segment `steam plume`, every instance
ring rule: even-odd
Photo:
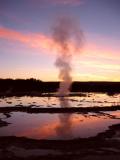
[[[80,51],[82,39],[82,33],[77,24],[69,17],[59,17],[54,25],[53,30],[53,37],[54,41],[57,46],[58,50],[58,53],[57,58],[55,64],[59,69],[59,78],[61,81],[59,88],[58,93],[60,96],[64,96],[69,94],[70,87],[72,82],[72,77],[71,75],[72,67],[71,63],[73,55]]]

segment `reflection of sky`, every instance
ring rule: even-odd
[[[63,127],[63,130],[58,132],[56,129],[62,125],[66,122],[62,122],[59,120],[60,114],[33,114],[13,112],[12,114],[11,112],[11,117],[6,119],[5,116],[1,115],[3,118],[2,120],[6,121],[10,123],[7,127],[1,127],[0,130],[0,136],[13,136],[13,135],[38,139],[64,139],[79,138],[79,137],[83,138],[88,137],[95,136],[99,133],[103,132],[107,130],[109,126],[120,123],[120,119],[112,119],[109,116],[105,115],[100,115],[96,113],[89,114],[83,115],[85,114],[72,114],[70,118],[70,130],[66,128],[65,130]],[[117,118],[119,118],[120,117],[120,113],[119,111],[111,112],[110,114],[116,115]],[[72,132],[72,136],[71,138],[71,134]]]
[[[119,30],[120,26],[120,9],[120,0],[70,0],[66,0],[66,3],[63,3],[63,0],[60,1],[56,0],[23,0],[19,1],[13,0],[1,0],[0,3],[0,77],[5,78],[9,77],[20,78],[28,78],[30,77],[39,78],[43,80],[57,80],[57,71],[54,66],[55,57],[50,48],[47,43],[47,40],[50,35],[50,28],[56,15],[63,14],[70,15],[76,19],[80,23],[85,36],[85,40],[83,48],[82,53],[79,57],[74,58],[73,65],[73,74],[74,80],[107,80],[120,81],[119,71],[120,73],[120,49],[119,45],[120,39],[120,34]],[[45,39],[39,38],[37,36],[45,35]],[[16,36],[16,34],[20,34],[20,37]],[[29,42],[26,43],[26,37]]]

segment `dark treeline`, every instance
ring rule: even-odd
[[[0,79],[0,95],[5,95],[28,94],[36,94],[47,93],[56,92],[59,86],[59,82],[44,82],[40,80],[37,80],[32,78],[30,79],[14,79],[16,80],[10,79]],[[73,82],[71,89],[72,92],[108,92],[110,94],[116,93],[120,93],[120,82]]]

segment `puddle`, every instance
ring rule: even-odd
[[[1,110],[0,117],[1,123],[0,132],[0,136],[9,136],[26,137],[36,139],[61,140],[65,140],[79,138],[83,138],[94,137],[99,133],[103,132],[107,130],[109,126],[120,123],[120,111],[86,113],[85,112],[80,114],[74,113],[57,113],[52,114],[48,113],[37,113],[27,112],[29,113],[23,112],[10,112],[10,113],[6,110],[3,114]],[[0,99],[0,107],[4,107],[8,106],[12,108],[11,106],[28,106],[33,108],[40,107],[52,107],[63,108],[78,107],[80,104],[80,107],[108,106],[117,105],[120,103],[120,94],[110,96],[106,94],[100,93],[87,93],[85,94],[78,95],[80,96],[60,97],[32,97],[27,96],[21,97],[11,97]]]
[[[112,112],[100,113],[80,114],[70,114],[66,113],[62,114],[63,113],[57,114],[48,114],[44,113],[44,114],[41,113],[37,114],[33,114],[17,112],[13,112],[11,113],[11,117],[6,118],[6,116],[1,113],[2,120],[5,120],[10,125],[3,127],[0,128],[0,136],[15,136],[22,137],[22,136],[35,139],[47,139],[51,140],[60,139],[66,139],[83,138],[92,137],[97,135],[98,133],[103,132],[108,129],[109,126],[120,123],[120,111],[116,111]],[[113,114],[114,116],[111,115]]]

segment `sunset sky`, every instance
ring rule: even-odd
[[[61,15],[65,15],[73,17],[78,23],[80,25],[84,35],[84,42],[80,53],[74,56],[72,64],[73,70],[72,72],[73,80],[80,81],[120,81],[120,0],[0,0],[0,78],[35,78],[40,79],[44,81],[54,81],[58,80],[58,70],[54,64],[56,57],[57,52],[53,50],[51,32],[51,28],[57,16]]]

